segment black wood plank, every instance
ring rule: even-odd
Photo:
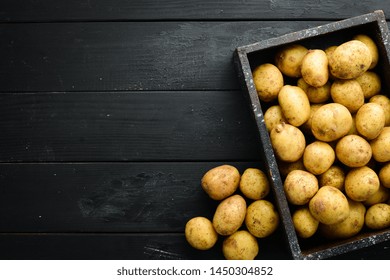
[[[226,90],[239,89],[239,83],[233,67],[232,56],[234,49],[240,46],[325,23],[317,22],[293,21],[289,22],[263,21],[245,22],[105,22],[83,23],[0,24],[0,92],[70,91],[158,90]]]
[[[251,115],[244,94],[239,91],[177,91],[171,92],[100,92],[82,93],[78,92],[62,93],[16,93],[0,94],[0,162],[43,162],[108,161],[198,161],[255,160],[260,157],[257,129]]]
[[[118,0],[114,1],[94,0],[70,0],[66,1],[54,0],[30,0],[26,1],[16,0],[7,0],[2,2],[2,8],[0,12],[0,20],[5,21],[47,21],[70,20],[76,21],[107,20],[180,20],[184,18],[192,20],[207,19],[237,19],[241,20],[256,19],[311,19],[315,18],[326,19],[336,19],[350,17],[380,9],[390,15],[390,7],[388,1],[374,0],[353,2],[345,0],[312,1],[306,0],[299,1],[273,0],[246,0],[238,1],[234,0],[218,1],[196,0],[147,0]]]
[[[26,233],[31,232],[166,232],[172,233],[183,232],[185,224],[190,218],[197,216],[205,216],[211,219],[215,210],[217,202],[210,199],[201,188],[200,181],[204,173],[211,168],[226,162],[183,163],[122,163],[36,164],[0,164],[0,232]],[[258,162],[231,163],[242,172],[249,166],[262,168],[262,163]]]

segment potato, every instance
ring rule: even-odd
[[[371,54],[369,48],[365,44],[360,41],[356,40],[351,40],[340,45],[335,49],[329,59],[329,69],[331,74],[335,77],[341,79],[352,79],[356,78],[368,70],[371,64],[372,60]]]
[[[348,198],[349,208],[349,214],[346,219],[339,223],[329,225],[323,224],[319,224],[319,230],[321,235],[329,239],[335,239],[348,238],[357,235],[362,229],[365,223],[365,217],[366,209],[364,205],[360,202],[356,202]]]
[[[365,98],[368,99],[377,94],[381,91],[381,81],[379,75],[374,72],[370,71],[368,71],[356,78],[356,80],[360,85],[362,89]]]
[[[340,190],[343,190],[344,188],[345,173],[343,169],[339,166],[335,165],[332,165],[327,171],[318,176],[319,185],[320,187],[325,186],[332,186]]]
[[[240,230],[228,237],[224,240],[222,246],[222,250],[224,257],[228,260],[253,260],[258,255],[259,249],[258,243],[255,237],[245,230]]]
[[[260,238],[264,238],[272,234],[277,228],[279,224],[279,215],[277,211],[272,203],[266,200],[258,200],[253,202],[248,206],[245,219],[245,224],[249,232],[256,237]]]
[[[384,229],[390,227],[390,205],[382,203],[380,203],[372,206],[367,210],[365,218],[365,224],[368,228],[377,230]]]
[[[335,159],[335,153],[332,147],[328,143],[320,141],[315,141],[310,144],[306,146],[303,156],[303,162],[306,169],[308,171],[315,175],[321,174],[328,170],[333,164]]]
[[[286,123],[282,123],[277,125],[271,130],[270,137],[271,143],[274,150],[276,156],[281,160],[289,162],[293,162],[299,160],[302,156],[306,145],[306,141],[304,136],[302,132],[296,127]]]
[[[264,115],[264,120],[266,127],[269,133],[273,128],[274,126],[283,122],[288,122],[283,113],[280,106],[278,105],[273,105],[267,109]]]
[[[267,102],[271,101],[276,99],[281,88],[283,87],[284,83],[283,75],[278,68],[274,65],[269,63],[264,64],[260,65],[253,70],[253,80],[260,100]]]
[[[324,224],[332,224],[339,223],[346,219],[349,215],[349,206],[348,201],[346,197],[341,191],[334,187],[328,186],[322,186],[310,201],[309,204],[309,209],[314,218],[320,222]]]
[[[390,127],[384,127],[382,131],[378,136],[378,137],[373,140],[370,141],[370,143],[372,150],[373,157],[376,161],[381,162],[385,162],[390,161]]]
[[[284,115],[290,125],[299,126],[306,122],[309,118],[310,114],[310,103],[308,98],[305,92],[300,88],[296,86],[284,85],[280,91],[278,97],[278,101]]]
[[[246,213],[246,202],[244,198],[237,194],[224,199],[218,206],[214,214],[212,223],[217,233],[224,236],[230,235],[237,231],[240,228],[244,221]]]
[[[306,94],[307,92],[307,91],[310,86],[310,85],[306,83],[306,82],[303,78],[299,78],[297,81],[297,86],[301,88]]]
[[[239,185],[240,179],[240,174],[238,170],[234,166],[228,165],[221,165],[211,169],[205,173],[201,180],[201,185],[203,189],[212,199],[217,200],[222,200],[233,194],[237,189]]]
[[[285,76],[296,78],[301,77],[301,66],[303,57],[307,54],[307,48],[301,45],[297,44],[291,44],[284,47],[277,52],[275,56],[275,64]]]
[[[378,94],[369,99],[369,102],[374,103],[381,105],[385,113],[385,126],[390,126],[390,100],[387,96]]]
[[[317,230],[319,225],[319,221],[314,218],[309,209],[306,205],[294,211],[293,216],[292,214],[292,219],[294,227],[298,236],[302,238],[308,238],[312,236],[316,233]]]
[[[373,194],[378,191],[380,183],[378,176],[375,171],[370,168],[366,166],[362,166],[364,167],[359,167],[351,169],[346,175],[345,182],[345,192],[348,197],[356,201],[364,201],[368,199]]]
[[[372,60],[369,69],[373,69],[377,64],[379,59],[379,54],[377,46],[375,42],[368,36],[364,34],[359,34],[352,38],[355,40],[358,40],[362,42],[369,48]]]
[[[268,194],[270,190],[270,187],[268,179],[266,175],[262,170],[255,168],[247,168],[244,172],[241,177],[239,188],[242,193],[246,197],[250,199],[257,200],[265,198]]]
[[[303,158],[301,158],[297,161],[293,162],[286,162],[279,160],[278,163],[279,171],[283,179],[284,178],[292,171],[295,170],[306,170],[303,163]]]
[[[363,202],[365,206],[371,206],[375,204],[381,203],[385,203],[390,197],[390,189],[383,187],[383,185],[380,185],[380,186],[377,192],[376,192],[372,195],[369,197]]]
[[[349,167],[361,167],[367,165],[371,159],[372,155],[372,150],[370,145],[368,141],[367,141],[362,137],[358,135],[346,135],[338,141],[335,149],[337,158],[339,160],[345,165]]]
[[[338,139],[344,136],[348,133],[352,126],[352,116],[348,109],[344,106],[340,104],[336,103],[329,103],[320,107],[313,115],[311,121],[312,128],[312,132],[316,139],[326,142],[330,142]]]
[[[360,108],[356,114],[355,124],[358,132],[360,134],[367,139],[371,140],[377,137],[380,133],[384,127],[385,123],[385,114],[382,108],[379,104],[373,103],[366,103]]]
[[[356,79],[346,80],[341,80],[339,79],[334,81],[330,89],[330,93],[332,98],[334,102],[344,105],[351,113],[355,113],[365,102],[363,91],[360,85]]]
[[[306,93],[310,102],[313,103],[317,104],[326,102],[330,99],[331,95],[331,84],[332,83],[328,82],[324,85],[319,87],[309,86],[306,91]]]
[[[351,128],[347,134],[348,135],[354,135],[352,134],[358,135],[358,132],[356,128],[356,114],[353,114],[352,117],[352,124]]]
[[[312,130],[311,132],[312,124],[312,118],[314,114],[318,109],[324,105],[325,104],[311,104],[310,107],[310,114],[309,119],[299,128],[307,135],[312,135]]]
[[[318,181],[316,177],[311,173],[307,171],[299,170],[294,170],[288,174],[284,182],[284,190],[287,199],[291,204],[296,205],[303,205],[309,202],[311,198],[315,195],[318,190]]]
[[[332,55],[334,51],[338,46],[336,45],[332,45],[334,46],[330,46],[328,47],[324,50],[328,58],[329,61],[331,55]]]
[[[327,82],[329,77],[328,66],[328,59],[326,54],[323,50],[319,49],[313,49],[309,50],[303,58],[302,61],[301,71],[302,77],[306,82],[308,84],[314,87],[319,87],[324,86]]]
[[[378,175],[381,183],[385,188],[390,188],[390,163],[386,163],[380,170]]]
[[[208,250],[214,246],[218,239],[218,235],[213,226],[212,222],[208,219],[204,217],[194,217],[187,222],[185,228],[185,237],[187,241],[193,248],[201,250]]]

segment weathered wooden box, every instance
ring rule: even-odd
[[[234,63],[243,89],[248,98],[249,104],[258,129],[261,145],[263,159],[273,188],[273,192],[276,200],[286,238],[286,244],[289,248],[294,259],[322,259],[335,257],[348,252],[370,246],[390,239],[390,229],[379,231],[373,231],[365,230],[353,238],[336,241],[329,241],[322,238],[313,237],[309,240],[302,240],[297,237],[293,226],[290,209],[283,190],[283,184],[267,130],[265,126],[263,114],[267,105],[260,102],[253,82],[252,71],[255,67],[263,63],[274,63],[274,57],[276,50],[285,45],[293,43],[298,43],[310,48],[319,48],[324,49],[329,46],[340,44],[350,39],[355,35],[363,33],[371,37],[376,43],[379,50],[380,61],[376,67],[376,71],[380,76],[382,80],[383,93],[387,95],[390,91],[390,52],[388,28],[383,11],[374,11],[374,12],[312,28],[265,40],[237,48],[234,53]]]

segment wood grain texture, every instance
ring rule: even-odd
[[[293,19],[336,19],[345,18],[371,12],[378,9],[383,9],[385,13],[390,14],[390,8],[380,0],[374,0],[354,2],[332,0],[328,1],[311,1],[305,0],[301,1],[281,0],[231,0],[223,1],[189,0],[185,1],[181,0],[134,0],[130,1],[122,0],[111,1],[95,0],[70,0],[66,1],[34,0],[23,1],[19,0],[7,0],[3,2],[0,14],[1,21],[90,21],[103,20],[107,21],[114,20],[183,20],[216,19],[221,20],[232,19],[236,20]]]
[[[97,92],[83,93],[79,92],[61,93],[16,93],[0,94],[0,126],[2,130],[0,137],[0,162],[69,162],[92,161],[198,161],[255,160],[260,158],[259,139],[255,123],[250,114],[249,107],[242,92],[238,91],[176,91],[172,92],[145,91],[141,92]]]

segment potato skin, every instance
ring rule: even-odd
[[[309,86],[306,91],[306,93],[311,104],[318,104],[327,102],[330,99],[331,95],[331,84],[328,80],[328,82],[324,84],[325,85],[319,87]]]
[[[319,175],[323,173],[329,169],[333,164],[335,160],[335,153],[332,147],[328,143],[320,141],[315,141],[310,144],[306,146],[303,156],[303,162],[306,169],[308,171],[315,175]]]
[[[319,175],[318,179],[320,188],[322,186],[328,185],[326,186],[332,186],[340,190],[344,190],[345,173],[343,169],[339,166],[337,165],[333,165],[325,172],[320,175]]]
[[[372,150],[373,157],[376,161],[381,162],[385,162],[390,161],[390,127],[384,127],[382,131],[378,136],[378,137],[370,141],[370,143]]]
[[[355,123],[358,133],[364,137],[369,140],[375,139],[380,133],[384,127],[385,123],[385,114],[383,108],[379,104],[373,103],[366,103],[357,111],[356,116]]]
[[[356,201],[364,201],[376,192],[378,191],[380,183],[378,176],[375,171],[366,166],[362,166],[364,167],[359,167],[351,169],[347,174],[345,180],[345,192],[348,197]]]
[[[339,79],[334,81],[330,89],[330,93],[333,101],[340,104],[344,105],[351,113],[355,113],[365,102],[363,91],[360,85],[356,79],[346,80],[341,80]]]
[[[347,135],[342,138],[337,142],[336,149],[336,155],[338,159],[345,165],[349,167],[361,167],[367,165],[371,159],[372,155],[372,150],[370,145],[368,141],[367,141],[362,137],[358,135],[352,135]]]
[[[240,230],[231,235],[224,240],[222,246],[222,251],[225,259],[230,260],[253,260],[258,255],[259,249],[258,243],[255,237],[246,230]]]
[[[278,101],[284,115],[287,120],[290,124],[298,127],[304,123],[309,119],[310,113],[310,103],[308,98],[305,92],[301,88],[297,86],[286,85],[281,88],[278,97]]]
[[[359,34],[352,38],[355,40],[358,40],[362,42],[369,48],[372,60],[369,69],[373,69],[377,64],[379,59],[379,54],[377,46],[375,42],[368,36],[364,34]]]
[[[308,84],[314,87],[319,87],[324,86],[327,82],[329,77],[328,66],[328,58],[326,54],[323,50],[319,49],[312,49],[307,52],[302,61],[301,71],[302,77],[306,82]]]
[[[292,170],[287,176],[284,182],[284,190],[287,199],[291,204],[296,205],[303,205],[309,202],[311,198],[315,195],[319,188],[318,183],[318,179],[311,173],[307,171],[299,170]]]
[[[283,74],[289,77],[296,78],[301,77],[301,70],[302,60],[308,51],[306,47],[298,44],[292,44],[282,48],[276,53],[275,58],[275,64],[280,70]]]
[[[365,44],[360,41],[356,40],[351,40],[340,45],[335,49],[330,57],[329,62],[329,68],[332,75],[337,78],[342,79],[352,79],[356,78],[368,70],[371,64],[372,60],[371,54],[369,48]]]
[[[380,170],[378,175],[381,183],[385,188],[390,188],[390,163],[386,163]]]
[[[271,101],[276,99],[280,90],[283,86],[284,82],[283,75],[278,68],[274,65],[269,63],[264,64],[260,65],[254,69],[253,74],[253,80],[260,100],[267,102]]]
[[[257,200],[265,198],[270,192],[270,187],[267,175],[261,170],[256,168],[247,168],[244,172],[241,177],[239,188],[243,195],[248,198],[253,200]]]
[[[258,200],[253,202],[248,206],[245,219],[245,224],[249,232],[256,237],[260,238],[264,238],[272,234],[277,228],[279,224],[279,215],[277,211],[272,203],[266,200]]]
[[[224,199],[218,206],[214,214],[212,223],[217,233],[223,236],[231,235],[239,229],[243,223],[245,218],[246,212],[246,202],[244,198],[237,194]]]
[[[390,197],[390,189],[386,188],[382,185],[380,185],[378,191],[376,192],[365,200],[363,203],[366,206],[371,206],[378,203],[385,203]]]
[[[281,107],[278,105],[274,105],[270,107],[269,107],[264,114],[264,120],[266,127],[269,133],[277,124],[279,124],[284,122],[286,123],[288,122],[284,115],[283,114]]]
[[[372,206],[367,210],[365,218],[365,224],[368,228],[377,230],[384,229],[390,227],[390,205],[383,203],[379,203]]]
[[[381,105],[383,110],[384,110],[385,116],[385,126],[390,126],[390,100],[387,96],[378,94],[369,99],[369,102],[374,103]]]
[[[294,227],[298,236],[302,238],[309,238],[313,236],[316,232],[318,228],[319,224],[319,221],[314,218],[310,212],[309,208],[306,206],[298,209],[293,212],[292,218]]]
[[[369,99],[375,95],[380,93],[381,89],[381,81],[379,75],[374,72],[370,71],[368,71],[363,73],[363,74],[356,78],[356,80],[360,85],[362,89],[363,93],[365,99]]]
[[[217,200],[222,200],[233,194],[237,189],[239,185],[240,179],[240,174],[238,170],[234,166],[228,165],[222,165],[213,168],[206,172],[203,176],[201,180],[201,185],[203,189],[212,199]]]
[[[214,246],[218,239],[218,235],[213,226],[211,221],[204,217],[194,217],[188,221],[185,227],[185,236],[187,241],[193,248],[201,250],[208,250]]]

